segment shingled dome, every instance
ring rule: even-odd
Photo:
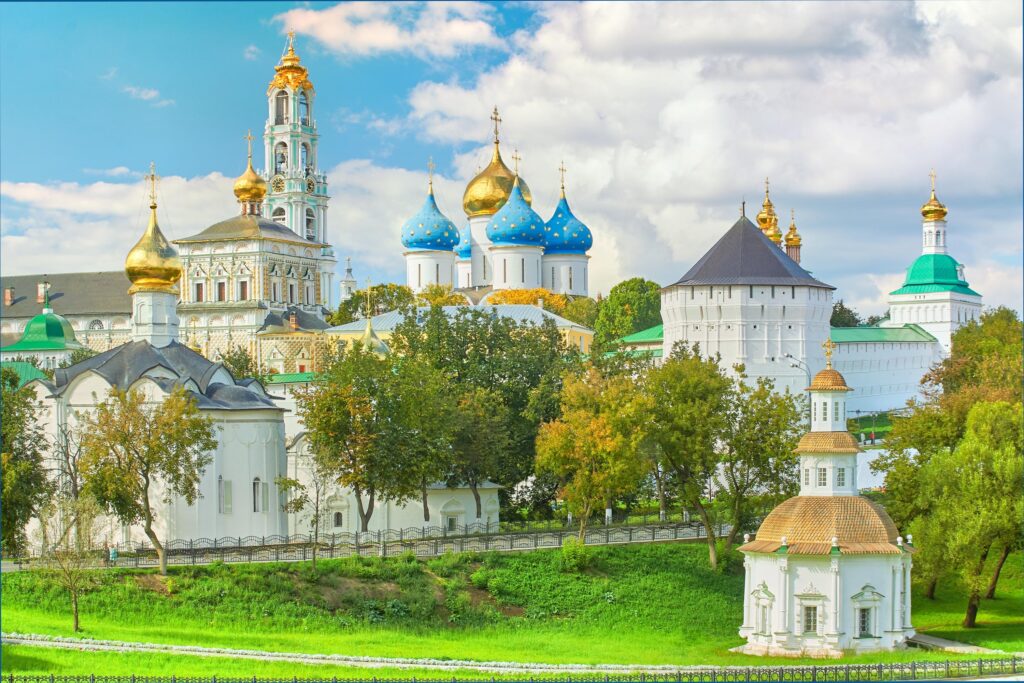
[[[724,235],[675,285],[797,285],[831,289],[835,288],[814,278],[767,238],[756,226],[743,215]]]

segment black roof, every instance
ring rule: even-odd
[[[743,215],[702,258],[673,285],[799,285],[835,289],[831,286],[816,279],[788,256]]]
[[[97,373],[113,386],[126,389],[154,368],[163,367],[176,378],[153,377],[154,381],[168,392],[175,385],[191,380],[197,385],[199,392],[190,392],[201,409],[245,410],[250,409],[281,409],[266,394],[258,382],[249,382],[228,384],[212,381],[219,370],[223,369],[231,376],[223,364],[210,361],[200,354],[177,342],[158,348],[146,341],[135,341],[121,345],[66,368],[55,370],[53,383],[45,382],[55,396],[64,392],[73,379],[88,371]]]
[[[3,305],[0,314],[3,318],[33,317],[41,312],[42,304],[37,302],[37,284],[47,280],[50,284],[49,290],[51,306],[58,315],[115,314],[130,315],[132,310],[131,298],[128,293],[131,283],[123,269],[118,271],[64,274],[7,276],[0,278],[2,288],[14,287],[14,298],[10,306]]]
[[[325,320],[296,306],[288,306],[286,310],[282,313],[272,311],[267,314],[263,324],[257,332],[280,333],[293,331],[290,324],[290,315],[295,314],[298,327],[300,331],[320,331],[331,327]],[[321,308],[321,313],[328,314],[331,312]]]

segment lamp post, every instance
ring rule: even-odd
[[[807,395],[806,408],[808,415],[809,421],[811,408],[808,390],[812,382],[810,369],[805,362],[798,359],[788,352],[783,356],[790,361],[790,366],[804,371],[807,381],[805,392]]]

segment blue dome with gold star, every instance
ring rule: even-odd
[[[459,231],[459,241],[455,248],[456,257],[461,260],[467,260],[471,258],[471,231],[470,226],[468,223]]]
[[[565,253],[576,254],[584,254],[593,246],[593,238],[590,229],[571,213],[564,191],[551,219],[546,224],[544,230],[544,242],[545,254]]]
[[[441,212],[437,206],[432,187],[420,211],[407,221],[402,228],[402,243],[408,250],[436,250],[451,251],[459,241],[459,232],[454,223]]]
[[[492,216],[486,227],[487,237],[497,246],[542,246],[544,239],[544,221],[531,207],[524,197],[517,176],[507,202]]]

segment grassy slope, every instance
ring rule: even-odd
[[[85,637],[315,653],[550,662],[750,665],[797,662],[748,657],[727,652],[742,641],[735,634],[741,619],[742,576],[723,576],[706,570],[706,549],[696,545],[661,544],[594,549],[596,564],[582,576],[559,572],[557,550],[510,555],[452,556],[424,563],[398,558],[385,561],[360,558],[324,562],[315,584],[307,565],[285,564],[175,569],[166,584],[150,572],[119,570],[100,574],[101,586],[83,599],[83,623]],[[1024,650],[1024,583],[1017,556],[1008,561],[998,600],[983,603],[980,628],[966,635],[957,631],[963,604],[946,586],[936,602],[916,598],[914,622],[921,630],[1003,649]],[[65,597],[37,574],[3,575],[3,630],[70,635]],[[848,661],[894,661],[929,656],[916,651],[852,658]],[[194,658],[174,657],[186,671],[192,671]]]

